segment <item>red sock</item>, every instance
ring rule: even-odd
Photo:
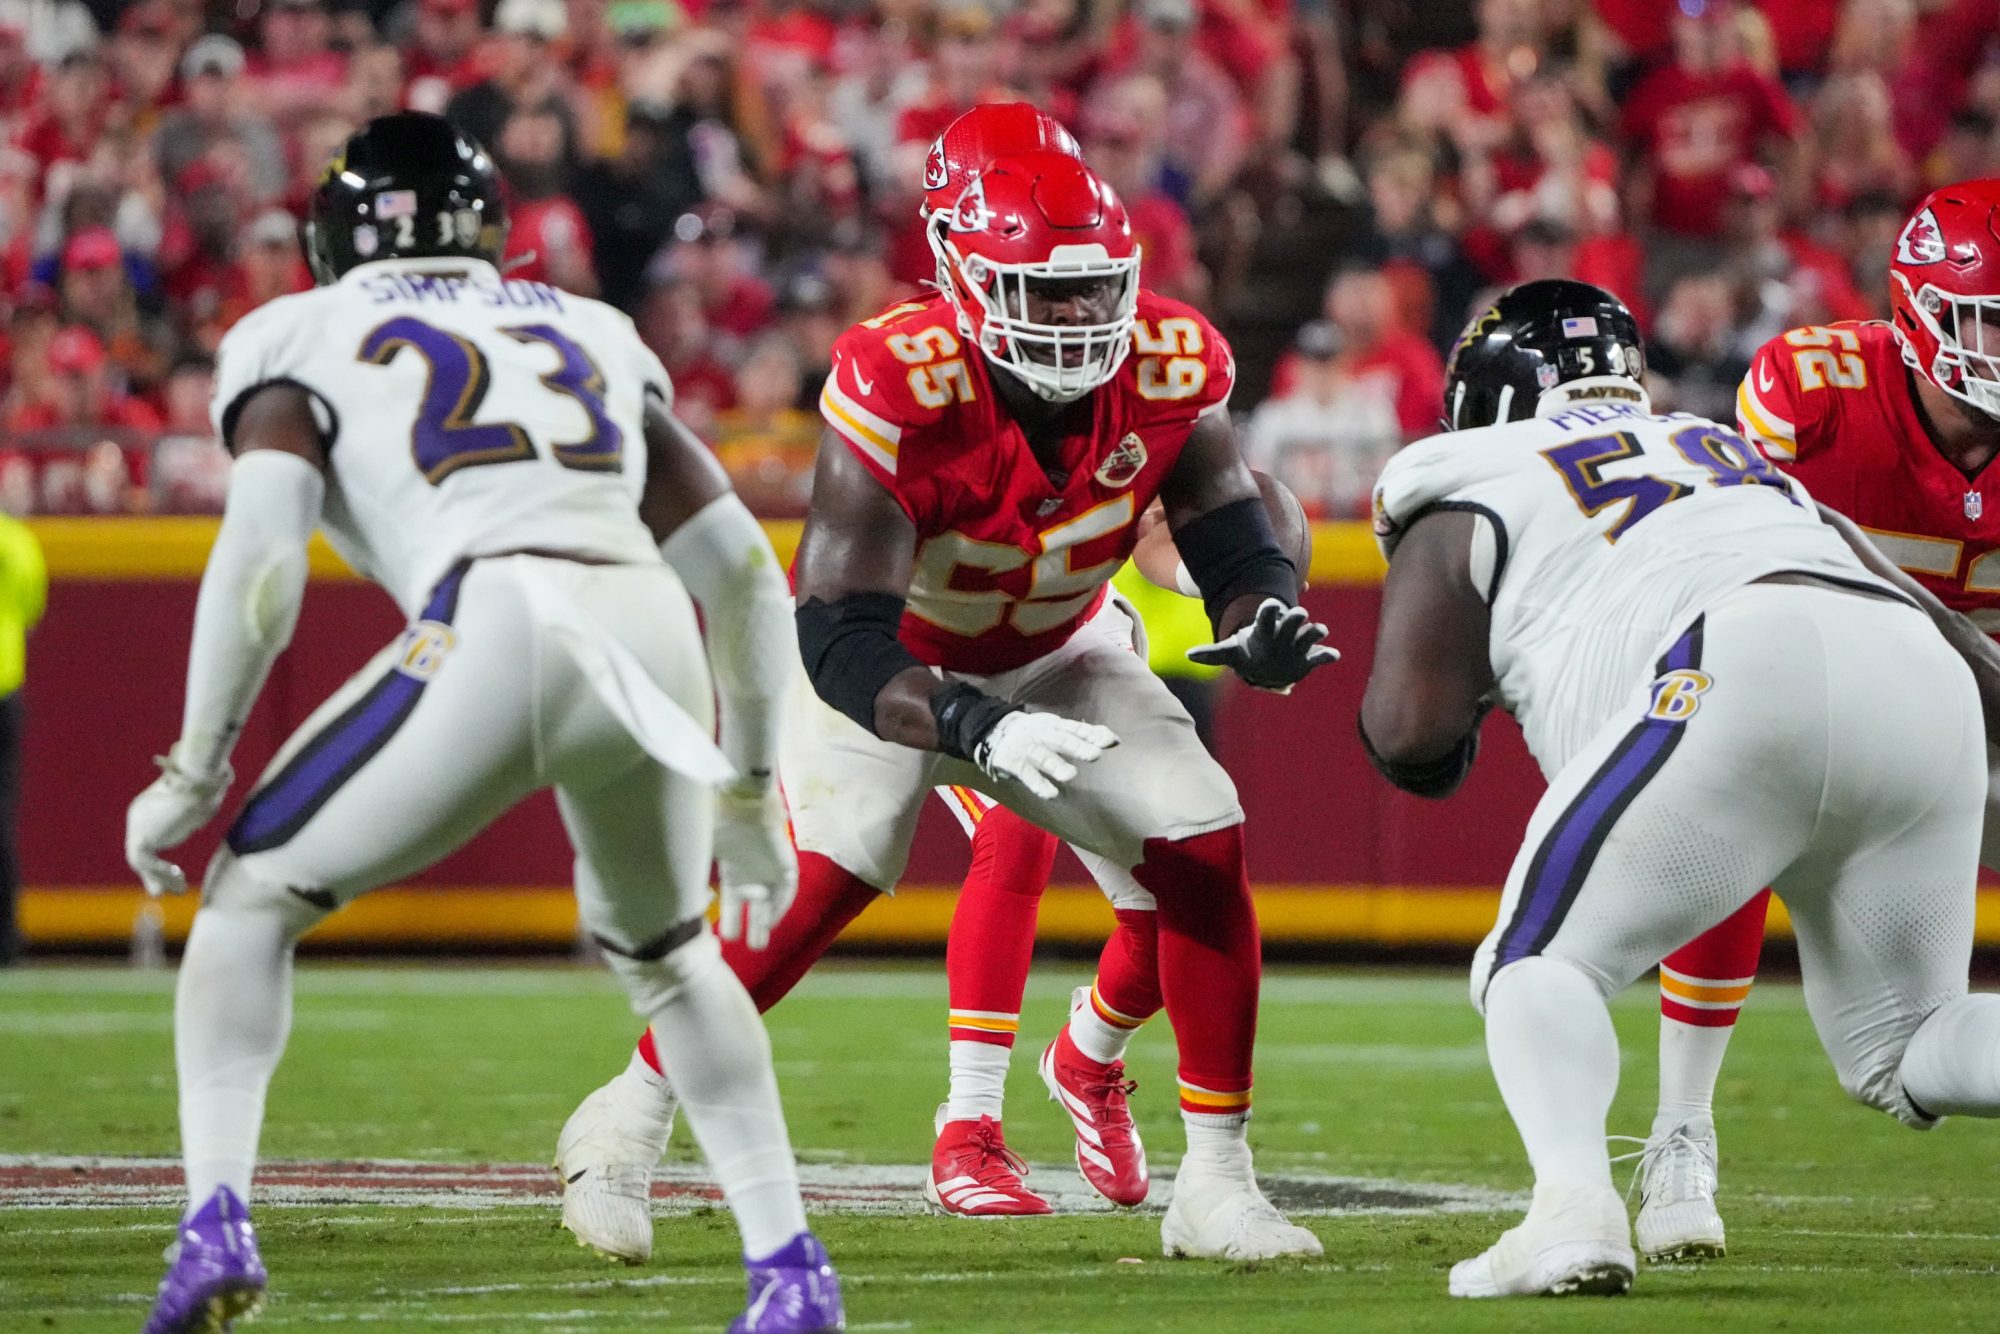
[[[1158,913],[1151,909],[1114,909],[1118,925],[1102,950],[1091,999],[1100,1017],[1120,1027],[1136,1028],[1160,1010],[1162,1003],[1160,983]]]
[[[954,910],[947,943],[950,1039],[1012,1047],[1018,1030],[1020,1007],[1031,962],[1039,902],[1050,875],[1058,843],[1057,839],[1004,807],[985,808],[973,834],[971,867]]]
[[[799,852],[800,881],[797,899],[773,932],[769,943],[763,951],[752,951],[739,941],[721,943],[722,957],[747,990],[760,1013],[773,1007],[823,954],[847,925],[878,896],[878,891],[820,853]],[[655,1072],[664,1074],[654,1050],[650,1027],[638,1042],[639,1055]]]
[[[1160,987],[1178,1047],[1183,1112],[1229,1115],[1249,1108],[1261,962],[1261,944],[1247,876],[1241,824],[1180,840],[1154,839],[1145,844],[1146,858],[1132,874],[1157,900]]]
[[[1662,961],[1660,972],[1662,1014],[1667,1018],[1696,1027],[1725,1028],[1735,1025],[1753,984],[1764,935],[1770,890],[1765,889],[1729,917]]]

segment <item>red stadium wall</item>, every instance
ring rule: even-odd
[[[1271,939],[1323,943],[1470,943],[1484,933],[1518,836],[1544,784],[1509,719],[1490,720],[1480,763],[1459,797],[1440,805],[1398,794],[1372,773],[1353,732],[1379,606],[1379,563],[1360,524],[1321,529],[1309,602],[1346,656],[1282,700],[1229,685],[1217,717],[1221,749],[1248,811],[1250,865]],[[151,759],[176,735],[198,570],[214,527],[205,520],[42,521],[53,577],[48,614],[31,642],[21,853],[26,894],[22,925],[41,944],[105,944],[126,939],[141,901],[121,856],[124,803],[151,778]],[[406,888],[373,894],[329,925],[327,935],[369,942],[555,943],[571,935],[570,856],[550,800],[533,800]],[[294,644],[279,662],[236,755],[239,797],[285,735],[400,628],[401,618],[385,594],[341,571],[330,553],[321,552]],[[852,934],[879,941],[939,940],[966,857],[958,827],[934,803],[926,818],[903,892],[866,913]],[[1090,940],[1110,919],[1079,867],[1065,860],[1056,876],[1076,892],[1052,894],[1044,909],[1044,937]],[[184,850],[191,877],[199,876],[222,821]],[[168,932],[183,930],[192,904],[168,904]],[[2000,940],[2000,914],[1984,911],[1982,937]]]

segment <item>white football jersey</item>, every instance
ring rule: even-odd
[[[1732,428],[1687,415],[1653,416],[1631,405],[1586,404],[1534,419],[1440,435],[1412,445],[1391,459],[1378,481],[1374,501],[1375,530],[1386,554],[1415,521],[1433,509],[1472,511],[1482,518],[1474,548],[1473,578],[1491,607],[1490,653],[1499,702],[1515,715],[1543,772],[1552,777],[1653,672],[1660,654],[1717,595],[1775,572],[1797,571],[1886,591],[1817,512],[1803,488],[1773,467]]]
[[[646,468],[641,418],[649,393],[670,406],[670,381],[627,317],[608,306],[535,282],[505,280],[491,264],[468,260],[412,259],[364,263],[335,284],[271,301],[234,326],[219,347],[214,418],[225,443],[249,394],[272,383],[294,383],[310,392],[330,442],[323,527],[336,549],[359,571],[382,584],[413,617],[444,574],[461,559],[515,550],[555,551],[622,562],[658,563],[662,557],[636,510]]]

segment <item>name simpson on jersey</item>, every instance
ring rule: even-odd
[[[356,284],[378,304],[389,302],[448,305],[458,305],[462,299],[493,308],[541,309],[563,312],[566,308],[559,290],[539,282],[517,280],[487,281],[459,274],[387,273],[364,277]]]

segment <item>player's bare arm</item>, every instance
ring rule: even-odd
[[[794,568],[802,647],[817,691],[835,707],[851,713],[834,694],[867,691],[869,720],[863,723],[885,740],[922,749],[939,749],[939,738],[930,700],[941,684],[936,676],[896,641],[896,628],[909,587],[916,539],[913,524],[886,488],[875,479],[844,444],[827,431],[818,454],[811,507]],[[826,620],[827,654],[836,659],[826,667],[852,679],[823,684],[811,655],[812,627]]]
[[[2000,744],[2000,645],[1973,624],[1965,615],[1949,608],[1878,549],[1855,522],[1822,503],[1817,506],[1821,519],[1836,531],[1871,572],[1894,586],[1928,615],[1941,634],[1967,664],[1978,688],[1989,742]]]
[[[916,530],[895,499],[831,432],[818,453],[812,506],[794,569],[800,651],[819,697],[885,740],[968,759],[993,776],[1018,781],[1038,795],[1051,798],[1075,773],[1074,763],[1093,759],[1117,740],[1108,729],[1046,713],[1029,713],[963,682],[941,678],[903,646],[896,636],[910,584]]]
[[[202,580],[192,638],[181,736],[161,763],[162,775],[135,799],[128,811],[126,842],[127,860],[151,894],[182,893],[188,888],[182,870],[160,854],[184,841],[216,814],[234,778],[228,758],[275,659],[292,637],[307,577],[306,546],[317,523],[324,494],[325,438],[310,392],[296,385],[276,383],[255,390],[224,416],[225,440],[236,455],[223,521]]]
[[[1298,606],[1302,574],[1278,543],[1254,475],[1241,458],[1227,414],[1215,411],[1195,425],[1161,491],[1167,523],[1183,563],[1203,598],[1217,641],[1189,651],[1191,660],[1233,668],[1249,685],[1284,693],[1316,668],[1338,659],[1338,652],[1321,644],[1327,631]]]
[[[643,431],[647,453],[646,479],[640,503],[640,516],[657,542],[665,543],[683,525],[717,499],[731,492],[729,479],[712,452],[665,408],[659,399],[649,396],[643,421]]]
[[[1455,791],[1476,758],[1478,730],[1494,682],[1488,654],[1489,612],[1471,578],[1471,552],[1477,516],[1466,512],[1438,511],[1419,519],[1399,541],[1385,580],[1376,652],[1359,719],[1362,742],[1376,768],[1395,785],[1420,796],[1443,797]]]

